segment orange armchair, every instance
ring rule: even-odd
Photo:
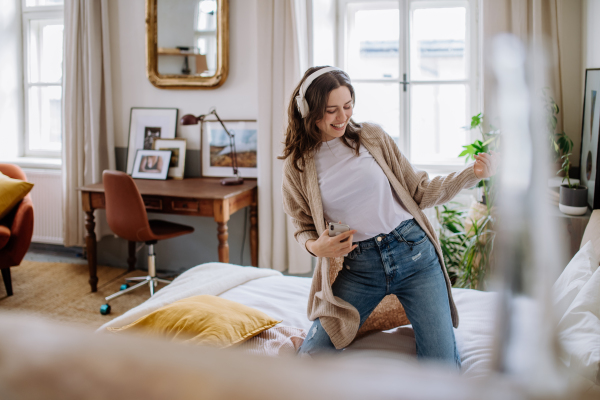
[[[11,277],[10,272],[11,267],[20,265],[30,245],[33,233],[34,217],[33,204],[29,193],[13,210],[0,221],[0,269],[8,297],[13,294]],[[12,164],[4,164],[0,163],[0,172],[5,175],[14,179],[27,180],[26,175],[20,167]]]

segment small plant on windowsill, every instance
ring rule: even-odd
[[[482,289],[486,287],[485,278],[489,270],[495,235],[493,228],[495,219],[494,214],[495,210],[493,206],[496,195],[495,190],[494,177],[487,179],[481,180],[477,186],[483,193],[481,200],[474,202],[468,210],[461,210],[454,207],[443,206],[443,208],[436,207],[437,218],[440,225],[440,241],[445,263],[453,286],[467,288]],[[481,134],[481,140],[477,139],[469,145],[463,146],[465,150],[458,156],[465,157],[466,162],[473,161],[475,155],[482,153],[488,153],[492,150],[497,150],[500,143],[500,131],[496,129],[486,132],[483,128],[483,115],[480,113],[472,117],[470,126],[464,128],[468,130],[478,129]]]
[[[561,169],[556,174],[564,173],[562,182],[567,181],[567,184],[561,185],[560,190],[559,210],[565,214],[574,215],[582,215],[586,213],[588,208],[587,205],[587,187],[583,186],[578,183],[572,183],[569,174],[571,164],[570,163],[570,153],[562,155],[561,159],[563,160]]]

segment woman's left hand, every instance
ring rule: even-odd
[[[496,174],[497,168],[499,161],[499,153],[490,150],[490,154],[485,153],[481,153],[474,156],[475,160],[474,168],[474,172],[477,178],[481,179],[485,179],[490,177]]]

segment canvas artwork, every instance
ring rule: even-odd
[[[134,161],[137,150],[149,150],[153,149],[153,143],[157,138],[170,139],[175,138],[177,121],[178,109],[174,108],[137,108],[135,107],[131,109],[127,162],[127,173],[132,175]]]
[[[232,167],[232,150],[229,137],[218,121],[205,121],[202,130],[202,172],[203,176],[209,176],[228,177],[233,176]],[[235,136],[235,145],[237,156],[237,160],[240,176],[245,177],[257,177],[257,125],[256,121],[236,121],[223,121],[227,128]]]
[[[600,185],[596,188],[595,181],[600,174],[598,160],[599,151],[600,121],[600,102],[597,98],[600,88],[600,69],[587,69],[584,97],[584,101],[581,142],[580,165],[581,170],[580,177],[581,184],[588,188],[588,206],[592,209],[600,208]]]

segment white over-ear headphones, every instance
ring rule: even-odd
[[[315,79],[324,74],[335,70],[339,70],[339,68],[333,67],[328,67],[317,70],[310,75],[307,78],[302,84],[299,90],[299,94],[295,97],[298,109],[303,119],[308,115],[309,111],[309,107],[307,102],[305,98],[306,91],[310,85]]]

